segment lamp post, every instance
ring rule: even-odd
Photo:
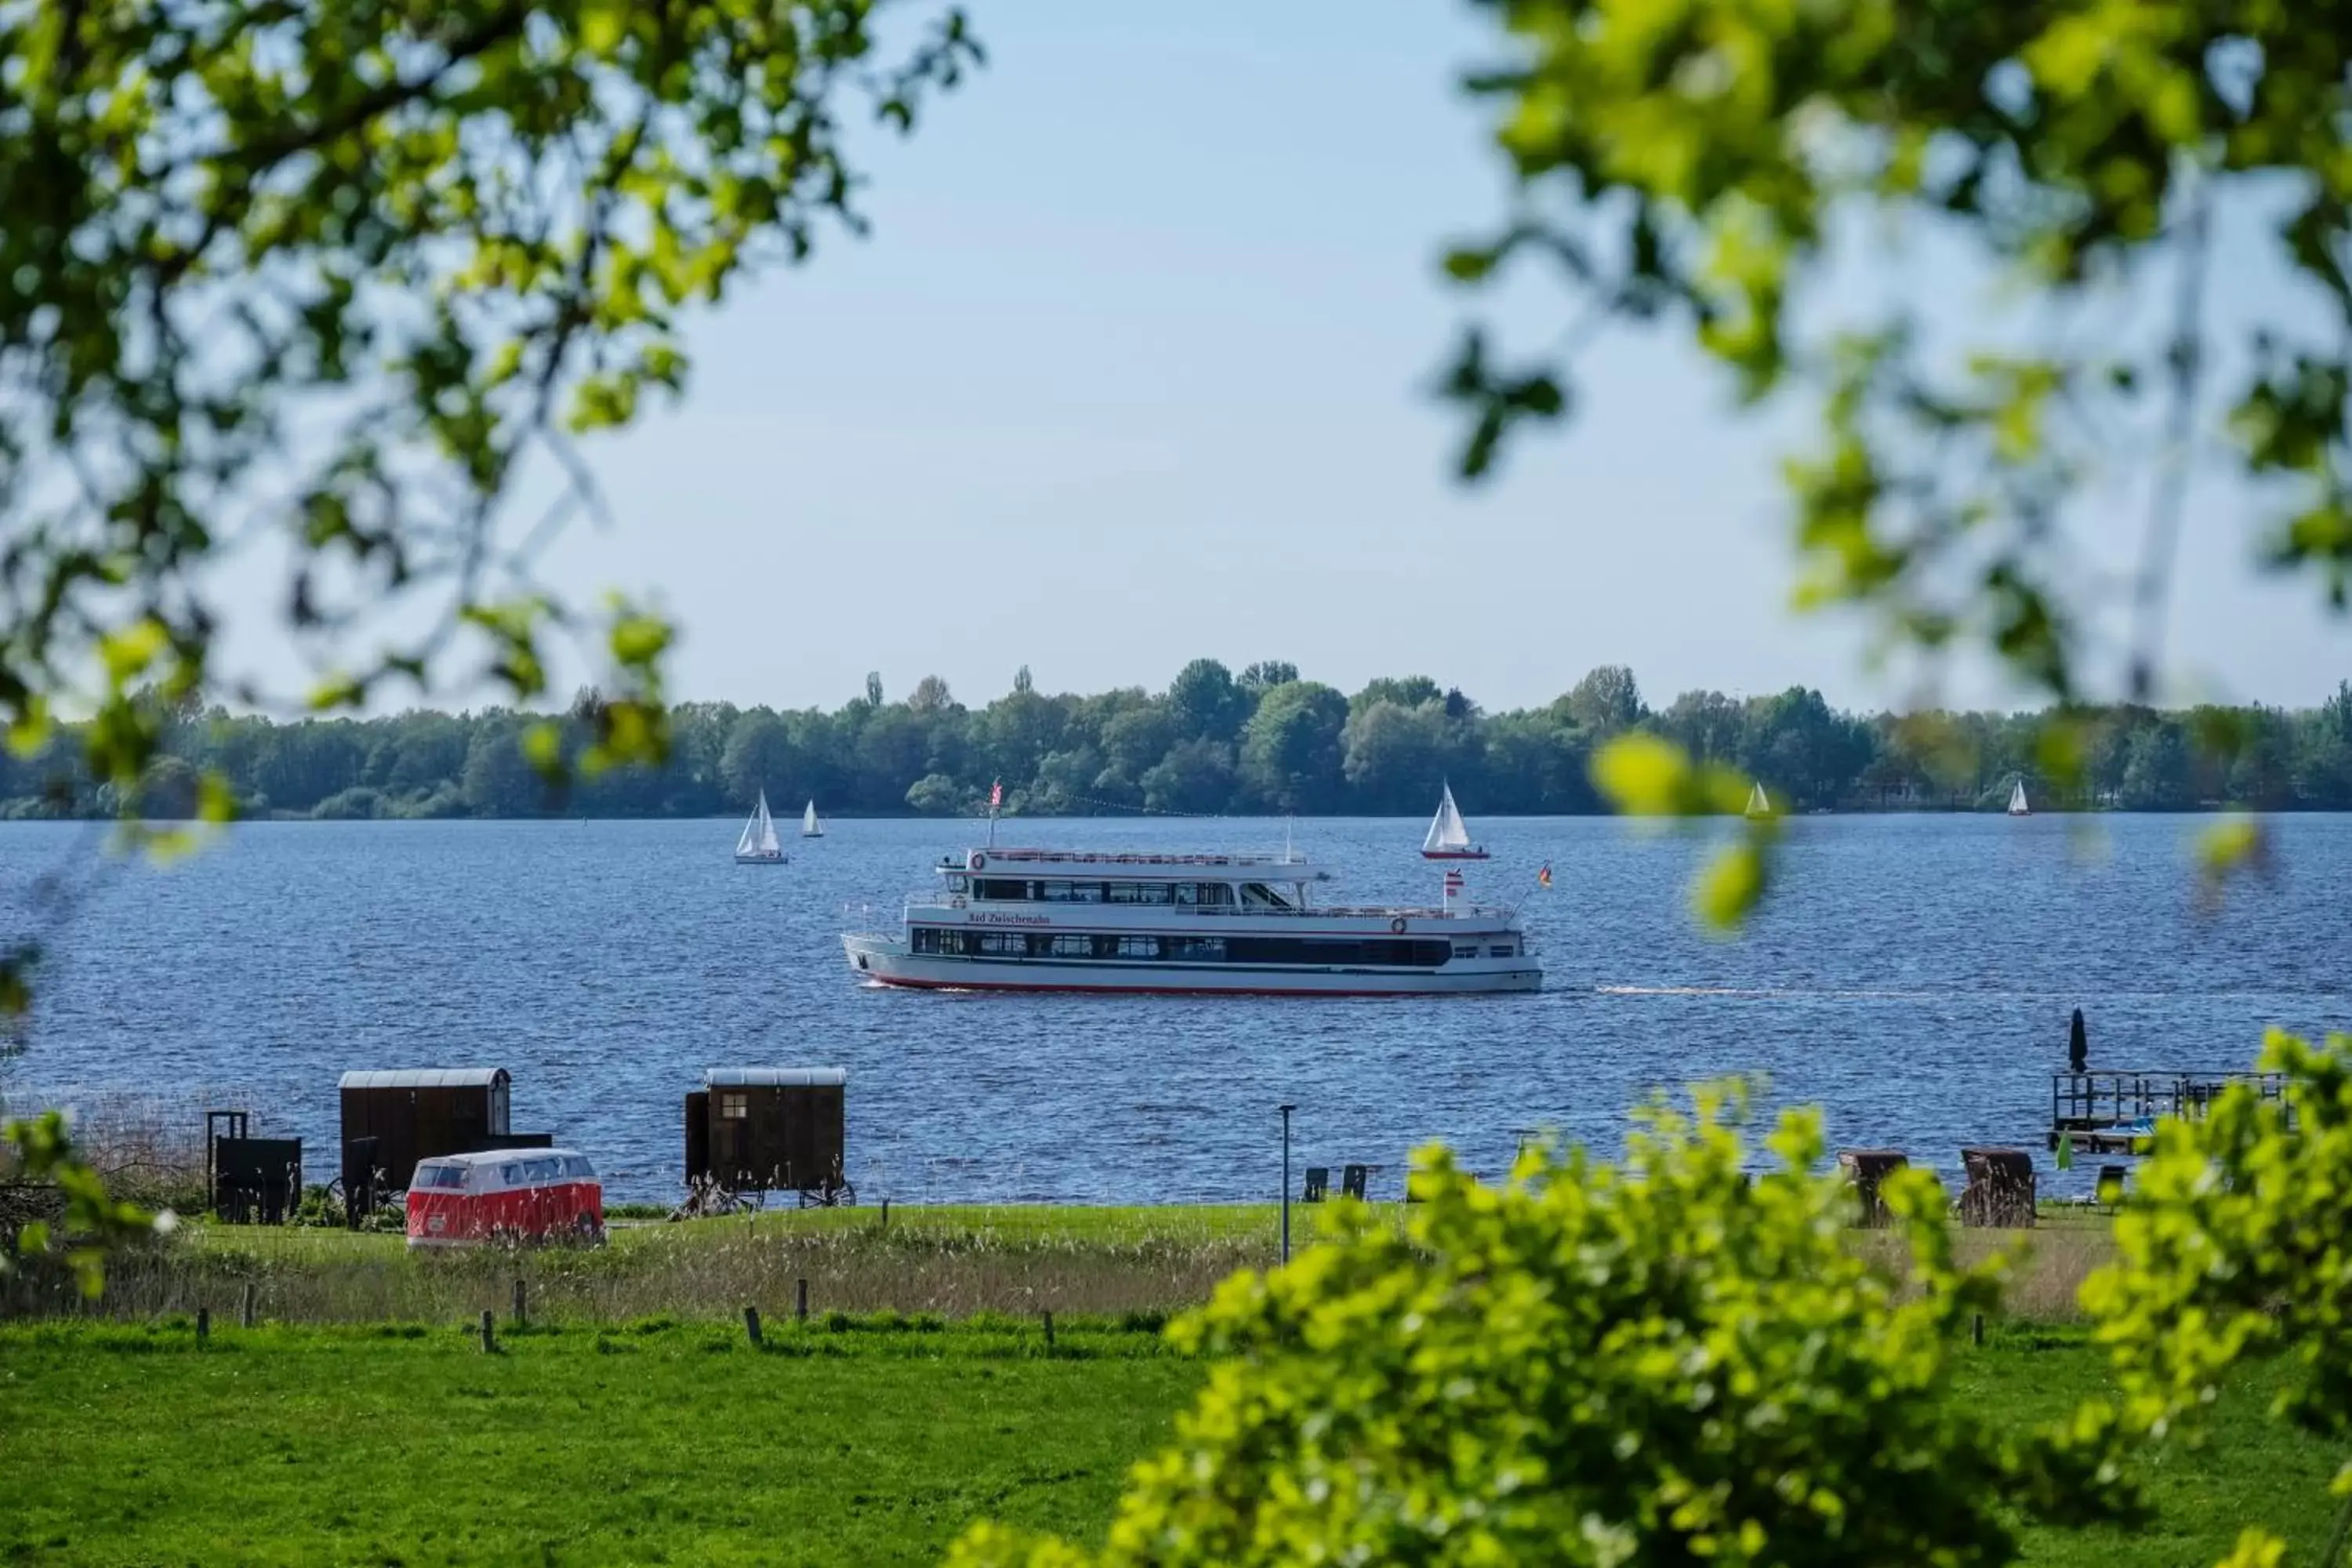
[[[1290,1198],[1291,1178],[1290,1143],[1291,1116],[1297,1106],[1293,1103],[1283,1103],[1278,1108],[1282,1120],[1282,1181],[1280,1208],[1281,1223],[1281,1261],[1286,1265],[1290,1257]]]

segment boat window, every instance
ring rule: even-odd
[[[1009,879],[982,878],[974,879],[974,897],[984,901],[1028,901],[1030,894],[1030,884],[1022,879]]]
[[[1399,940],[1381,939],[1356,941],[1275,937],[1235,937],[1226,942],[1230,961],[1236,963],[1336,966],[1340,967],[1387,966],[1435,968],[1445,963],[1451,955],[1451,943],[1439,940]]]
[[[1493,944],[1489,949],[1489,955],[1497,958],[1508,958],[1516,955],[1516,947],[1511,942]]]
[[[1098,904],[1106,901],[1106,884],[1099,882],[1072,882],[1070,886],[1069,899],[1071,902]]]
[[[957,874],[946,878],[946,888],[950,894],[963,894],[969,891],[969,880],[964,875]]]
[[[720,1115],[723,1120],[740,1120],[748,1118],[748,1095],[741,1092],[723,1092],[720,1097]]]
[[[1063,934],[1050,937],[1049,955],[1057,958],[1091,958],[1093,954],[1093,938],[1081,934]]]
[[[1220,937],[1177,936],[1166,939],[1166,952],[1169,958],[1181,962],[1202,963],[1224,963],[1227,957],[1225,941]]]
[[[978,951],[982,955],[996,956],[1026,957],[1029,951],[1027,932],[984,931],[977,934]],[[968,942],[971,933],[967,933]]]
[[[416,1180],[417,1186],[431,1189],[462,1189],[466,1182],[466,1169],[461,1165],[426,1165],[418,1166]]]
[[[1452,951],[1454,958],[1475,958],[1479,956],[1479,947],[1476,942],[1454,944]]]
[[[1117,942],[1117,956],[1125,959],[1143,959],[1157,960],[1160,955],[1160,941],[1155,936],[1131,936],[1119,938]]]
[[[1293,907],[1289,900],[1275,889],[1261,883],[1245,884],[1243,889],[1243,903],[1250,907],[1288,909]]]
[[[1234,903],[1231,886],[1221,883],[1179,883],[1172,886],[1173,902],[1182,906],[1223,906]]]

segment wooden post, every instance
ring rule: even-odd
[[[527,1323],[526,1281],[519,1276],[512,1281],[512,1321],[519,1329]]]
[[[240,1326],[247,1330],[254,1329],[256,1322],[257,1289],[253,1282],[248,1281],[244,1284],[242,1290],[240,1312]]]
[[[1049,1355],[1053,1352],[1055,1346],[1055,1334],[1053,1314],[1049,1310],[1043,1312],[1043,1327],[1045,1348]]]
[[[1985,1324],[1983,1314],[1979,1312],[1973,1315],[1972,1334],[1973,1343],[1979,1348],[1984,1344]]]
[[[209,1333],[209,1312],[207,1308],[198,1307],[195,1317],[195,1338],[197,1346],[200,1350],[206,1344]]]
[[[803,1277],[796,1281],[796,1321],[804,1325],[808,1317],[808,1281]]]
[[[880,1215],[880,1227],[887,1230],[889,1215],[889,1198],[886,1196],[881,1200]]]
[[[479,1329],[480,1348],[484,1353],[495,1353],[497,1349],[494,1324],[494,1311],[485,1308],[480,1313]]]
[[[754,1349],[761,1347],[763,1343],[762,1332],[760,1316],[756,1307],[748,1305],[743,1308],[743,1318],[749,1342]]]

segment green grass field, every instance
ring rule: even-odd
[[[770,1326],[765,1352],[751,1350],[740,1327],[678,1323],[508,1332],[492,1357],[458,1328],[218,1330],[200,1352],[188,1325],[52,1324],[0,1329],[0,1563],[881,1563],[933,1562],[967,1521],[984,1515],[1098,1539],[1127,1467],[1163,1439],[1201,1375],[1141,1324],[1061,1322],[1051,1357],[1034,1320],[957,1324],[887,1317]],[[2250,1521],[2282,1529],[2306,1555],[2325,1531],[2334,1457],[2267,1422],[2257,1385],[2224,1401],[2211,1446],[2158,1456],[2149,1469],[2159,1521],[2145,1532],[2035,1533],[2028,1560],[2065,1568],[2164,1568],[2216,1562]],[[2103,1381],[2099,1363],[2075,1335],[2018,1329],[1963,1355],[1963,1396],[1997,1420],[2052,1416]]]

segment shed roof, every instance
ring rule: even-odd
[[[705,1070],[705,1082],[707,1087],[840,1087],[845,1084],[846,1070],[839,1068],[711,1068]]]
[[[499,1068],[354,1070],[343,1073],[339,1081],[340,1089],[423,1088],[487,1087],[511,1080],[506,1068]]]

